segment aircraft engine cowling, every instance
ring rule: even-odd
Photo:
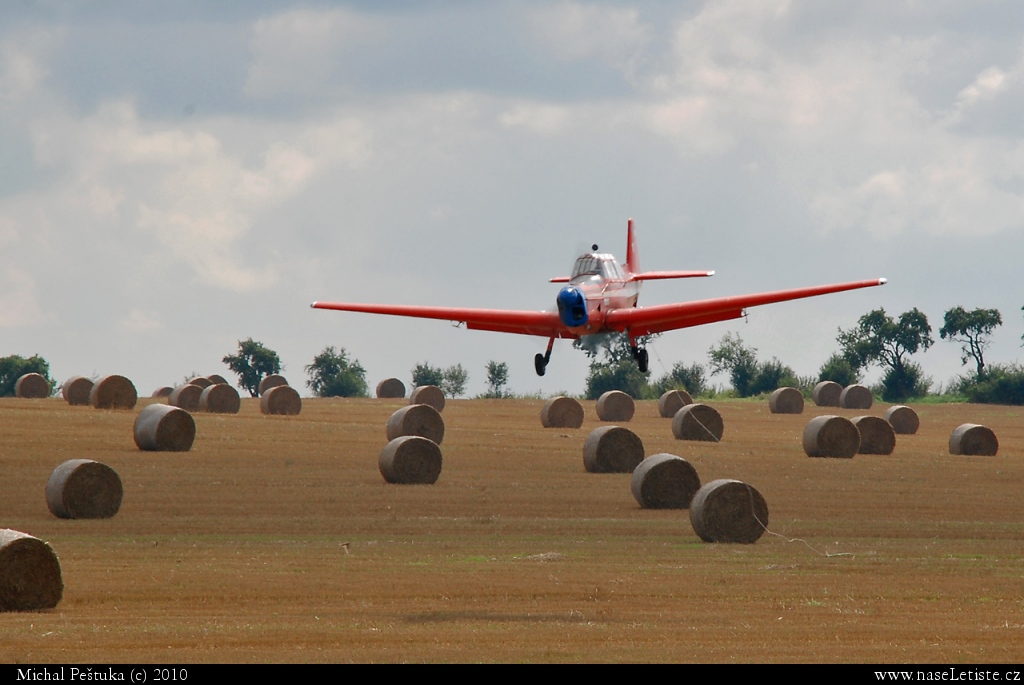
[[[583,326],[587,324],[589,318],[587,308],[586,300],[581,290],[574,286],[566,286],[559,291],[556,299],[560,319],[567,326],[571,328]]]

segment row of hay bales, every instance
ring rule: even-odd
[[[98,409],[132,409],[136,405],[138,398],[135,386],[129,379],[119,375],[107,375],[96,381],[83,376],[74,376],[66,380],[61,386],[61,395],[68,404],[75,406],[91,406]],[[16,384],[16,396],[21,397],[41,398],[49,396],[49,382],[39,374],[32,373],[20,377]]]
[[[240,411],[241,401],[239,394],[221,375],[213,374],[209,376],[198,376],[190,379],[184,384],[173,388],[168,386],[157,389],[152,396],[156,398],[167,398],[168,404],[191,412],[199,411],[212,413],[235,414]],[[302,402],[298,392],[288,384],[287,379],[279,374],[270,374],[262,379],[258,387],[261,413],[269,415],[298,415],[301,411]]]
[[[889,455],[894,451],[897,433],[889,417],[862,416],[851,419],[832,415],[824,415],[812,419],[804,429],[802,442],[805,453],[812,457],[852,458],[855,454]],[[993,430],[981,425],[967,423],[955,428],[949,439],[949,452],[953,455],[982,456],[995,456],[998,451],[998,440]]]
[[[645,458],[642,440],[629,429],[618,426],[602,426],[591,432],[584,443],[583,451],[584,469],[590,473],[631,473],[630,490],[642,508],[664,508],[689,509],[691,525],[700,538],[707,542],[754,543],[767,530],[768,508],[763,496],[753,487],[736,480],[720,479],[702,486],[695,468],[686,460],[676,455],[660,453]]]
[[[724,432],[724,422],[719,412],[708,405],[693,402],[689,394],[684,391],[669,391],[659,401],[659,413],[665,418],[672,409],[672,432],[677,439],[686,440],[720,442]],[[541,410],[541,424],[547,428],[581,428],[584,418],[584,411],[580,402],[574,398],[559,396],[546,401]],[[630,396],[619,391],[609,391],[600,397],[597,404],[598,414],[601,421],[615,420],[609,417],[615,415],[620,416],[622,421],[629,421],[634,413],[634,403]]]

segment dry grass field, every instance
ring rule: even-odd
[[[582,444],[598,423],[591,401],[581,430],[541,428],[539,400],[450,401],[445,409],[444,470],[434,486],[388,486],[377,471],[386,420],[402,400],[305,400],[299,417],[265,417],[251,399],[234,416],[196,415],[197,438],[189,453],[143,453],[131,439],[135,411],[99,411],[48,400],[0,400],[1,526],[23,531],[49,542],[60,558],[65,585],[64,600],[52,611],[0,614],[0,656],[10,662],[649,662],[1021,662],[1024,653],[1024,408],[964,405],[920,405],[920,433],[898,437],[895,454],[842,460],[806,458],[800,446],[803,426],[819,413],[857,414],[808,406],[802,416],[770,415],[766,402],[735,401],[716,403],[726,423],[721,444],[677,442],[653,402],[641,402],[629,427],[643,439],[647,454],[670,452],[690,460],[704,481],[733,477],[755,486],[768,501],[771,532],[752,545],[706,545],[694,534],[686,511],[642,511],[630,494],[629,475],[591,475],[583,470]],[[104,520],[60,520],[49,514],[43,494],[54,467],[73,458],[96,459],[116,469],[125,485],[124,503],[116,517]],[[968,421],[993,427],[1002,444],[997,457],[950,456],[946,445],[951,430]]]

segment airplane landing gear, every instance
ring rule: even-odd
[[[546,371],[546,367],[550,360],[553,345],[555,338],[553,337],[549,339],[546,351],[543,355],[539,353],[535,355],[535,370],[538,376],[544,376]]]
[[[535,355],[535,369],[538,376],[544,376],[546,371],[546,366],[549,360],[549,354],[547,355],[541,354],[539,353]]]
[[[649,366],[649,356],[646,348],[639,348],[634,346],[631,349],[633,357],[637,362],[640,373],[647,373]]]

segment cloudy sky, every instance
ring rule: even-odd
[[[991,361],[1015,361],[1021,356],[1024,233],[1024,13],[1012,2],[562,2],[71,2],[25,0],[0,4],[0,354],[39,354],[49,359],[54,377],[118,373],[133,379],[142,395],[191,375],[226,371],[220,360],[250,336],[279,352],[293,386],[305,383],[304,367],[327,344],[345,348],[365,366],[371,386],[391,375],[407,381],[416,362],[466,367],[472,395],[483,391],[487,361],[507,361],[514,392],[582,392],[588,361],[566,341],[557,342],[547,377],[536,378],[531,361],[544,339],[462,330],[440,322],[310,310],[313,299],[528,309],[550,308],[558,288],[546,279],[567,273],[576,254],[591,243],[624,257],[626,219],[635,218],[645,269],[716,269],[714,279],[646,283],[642,305],[886,276],[888,286],[749,310],[749,319],[668,333],[651,347],[655,376],[679,361],[707,363],[707,349],[729,331],[808,376],[836,349],[835,334],[871,309],[925,311],[935,330],[935,347],[916,358],[938,384],[961,371],[958,346],[938,339],[944,312],[953,306],[999,308],[1004,319],[988,355]]]

